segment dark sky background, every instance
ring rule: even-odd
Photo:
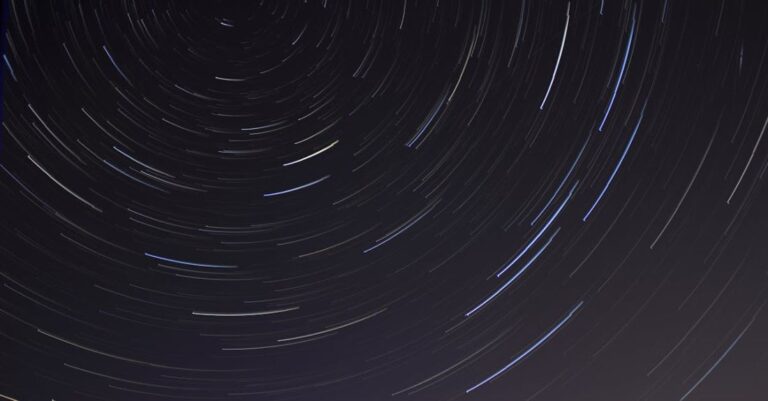
[[[765,185],[768,165],[768,1],[450,1],[446,0],[346,1],[16,1],[6,4],[9,17],[3,61],[3,127],[0,159],[0,400],[330,400],[480,400],[768,400],[768,192]]]

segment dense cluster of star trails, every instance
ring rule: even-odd
[[[706,400],[760,401],[768,399],[768,142],[768,2],[757,0],[498,0],[195,0],[12,0],[4,3],[3,99],[0,178],[0,400],[263,400],[267,401]]]

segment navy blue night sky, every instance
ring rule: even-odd
[[[768,400],[768,134],[768,1],[574,0],[279,0],[13,0],[4,3],[3,108],[0,147],[0,400],[429,401],[663,401]]]

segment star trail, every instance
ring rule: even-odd
[[[264,400],[268,401],[621,400],[767,400],[768,392],[768,192],[765,175],[768,168],[768,3],[762,1],[352,0],[10,0],[3,3],[3,105],[0,156],[0,400]]]

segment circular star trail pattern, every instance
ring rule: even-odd
[[[11,400],[706,400],[759,400],[768,390],[766,263],[768,259],[768,198],[764,178],[768,162],[767,5],[759,1],[285,1],[14,1],[7,4],[8,24],[3,59],[3,133],[0,160],[0,398]]]

